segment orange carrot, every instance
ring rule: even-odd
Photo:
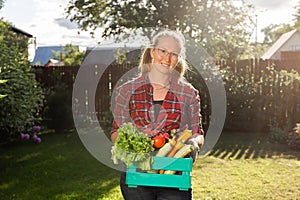
[[[183,147],[184,145],[184,143],[180,141],[176,142],[175,146],[172,148],[168,155],[168,157],[173,157],[177,151]]]

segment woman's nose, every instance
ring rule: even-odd
[[[168,52],[164,57],[165,58],[163,58],[165,62],[166,60],[169,64],[171,60],[171,53]]]

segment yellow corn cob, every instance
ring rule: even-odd
[[[152,174],[157,174],[158,172],[158,170],[148,170],[145,172]]]
[[[193,151],[194,147],[195,146],[188,144],[190,145],[184,145],[184,147],[183,147],[179,150],[177,152],[174,156],[174,158],[182,158],[192,151]]]
[[[184,147],[183,147],[179,150],[177,152],[174,156],[174,158],[182,158],[192,151],[194,150],[194,146],[192,145],[184,145]],[[177,172],[173,170],[167,170],[163,173],[166,174],[174,174]]]
[[[169,143],[167,143],[162,147],[160,148],[156,155],[157,156],[162,156],[162,157],[167,155],[171,150],[172,148],[172,144],[168,142]]]
[[[163,172],[165,173],[163,174],[175,174],[177,172],[172,170],[167,170]]]

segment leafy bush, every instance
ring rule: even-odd
[[[0,94],[0,99],[6,97],[4,96],[8,96],[4,94]],[[7,82],[6,80],[0,80],[0,84]]]
[[[257,131],[260,127],[260,123],[262,120],[258,118],[262,116],[257,113],[259,112],[258,107],[259,94],[258,93],[259,83],[254,81],[254,74],[249,73],[245,72],[239,74],[229,67],[228,67],[221,70],[222,75],[225,82],[225,86],[227,94],[227,114],[226,119],[225,128],[229,130],[252,131]],[[245,69],[241,69],[241,71],[245,71],[250,70],[246,67]]]
[[[300,122],[299,124],[298,122],[291,132],[285,131],[280,128],[276,127],[271,127],[270,130],[269,135],[271,140],[274,141],[286,144],[292,149],[300,150]]]
[[[72,100],[70,99],[72,98],[70,89],[68,89],[67,85],[61,81],[59,75],[58,76],[57,84],[54,87],[49,89],[47,93],[46,91],[44,114],[43,117],[48,128],[53,129],[57,132],[60,132],[73,126],[72,108],[71,105]]]
[[[25,127],[20,129],[20,138],[24,140],[29,140],[31,138],[34,142],[39,144],[43,140],[37,135],[40,135],[41,128],[38,124],[37,126],[34,122],[31,125],[31,127]]]
[[[296,118],[299,114],[296,109],[286,109],[295,105],[298,100],[297,95],[291,95],[291,92],[298,93],[299,87],[300,74],[294,70],[289,71],[283,70],[275,70],[273,66],[269,66],[259,72],[260,74],[255,74],[251,69],[249,64],[245,63],[245,66],[240,66],[235,68],[231,67],[223,68],[221,71],[225,84],[227,95],[227,114],[225,126],[225,129],[233,130],[248,131],[266,132],[270,131],[270,122],[274,127],[278,127],[282,129],[287,129],[294,123]]]
[[[285,143],[286,141],[286,135],[285,131],[280,128],[276,127],[270,127],[270,129],[269,136],[272,141],[280,142],[281,143]]]
[[[294,131],[289,132],[287,136],[287,144],[293,149],[295,149],[300,150],[300,123],[297,123],[293,130]]]
[[[111,128],[113,125],[113,115],[111,111],[106,111],[101,114],[101,118],[99,120],[98,118],[101,127],[105,134],[109,137],[110,137],[111,132]]]
[[[1,84],[0,90],[0,94],[4,94],[8,96],[0,99],[0,139],[5,141],[10,138],[15,134],[18,133],[19,127],[24,127],[39,119],[39,112],[42,105],[43,95],[42,89],[36,80],[29,61],[27,59],[27,54],[25,53],[24,41],[19,42],[19,36],[9,30],[9,25],[1,21],[0,22],[0,80],[7,80],[6,83]]]

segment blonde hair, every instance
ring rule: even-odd
[[[187,67],[187,65],[185,61],[185,40],[182,34],[176,31],[169,30],[165,30],[158,33],[152,38],[152,42],[150,46],[143,51],[139,65],[140,70],[141,74],[144,74],[150,71],[150,65],[152,62],[152,58],[150,54],[150,50],[158,45],[160,39],[164,37],[170,37],[174,39],[179,44],[180,48],[180,56],[177,64],[174,69],[178,72],[180,77],[183,77]]]

